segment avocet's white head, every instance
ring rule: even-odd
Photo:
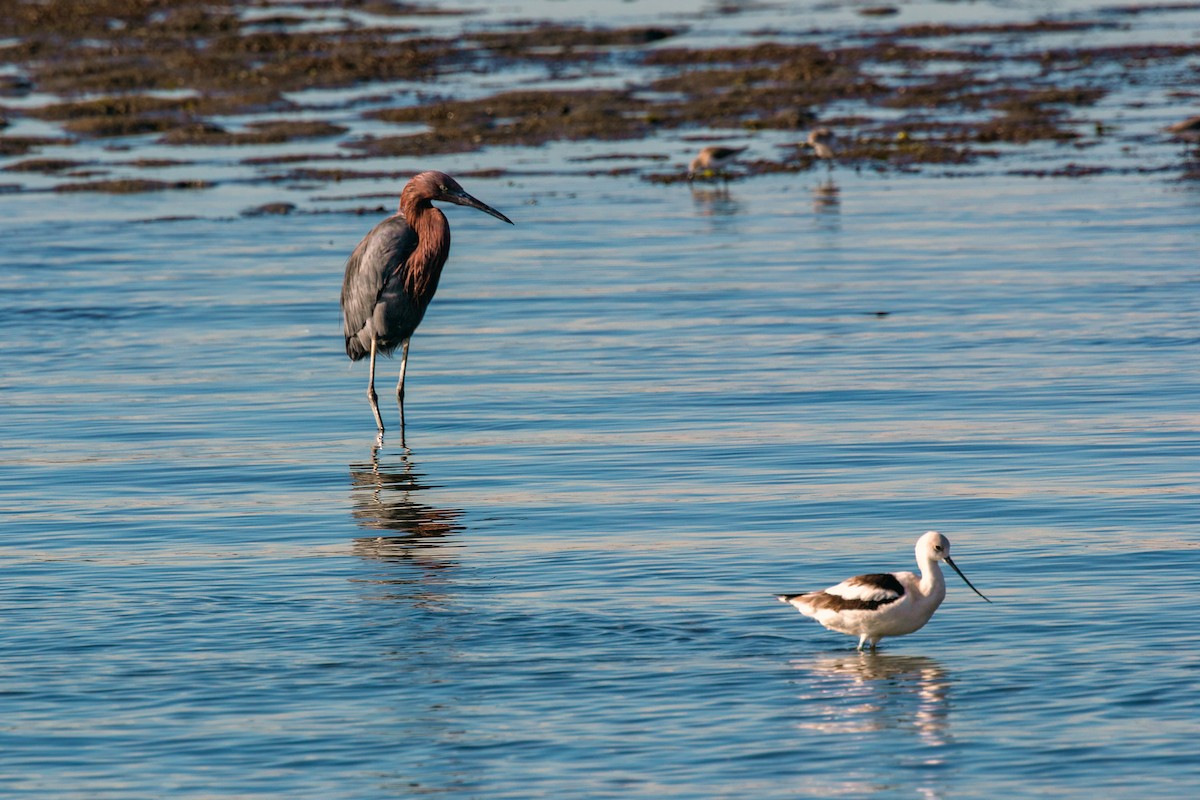
[[[950,557],[950,542],[945,536],[936,531],[927,531],[918,541],[915,548],[916,557],[919,563],[936,562],[945,562],[954,570],[973,591],[990,604],[991,601],[975,588]]]
[[[945,561],[949,554],[950,548],[950,542],[946,537],[937,531],[931,530],[922,535],[918,540],[915,548],[917,560],[941,561]]]

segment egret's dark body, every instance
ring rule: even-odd
[[[401,193],[399,212],[376,225],[360,242],[347,261],[341,295],[346,353],[354,362],[370,356],[370,374],[368,394],[380,434],[384,429],[374,388],[375,354],[390,355],[398,346],[402,347],[402,361],[397,390],[403,420],[404,375],[407,359],[408,341],[419,325],[435,292],[450,249],[450,230],[445,215],[431,204],[434,199],[474,207],[511,224],[508,218],[465,192],[454,179],[444,173],[432,171],[421,173],[410,180]]]
[[[433,217],[434,238],[439,238],[438,228],[445,245],[427,255],[412,259],[421,237],[400,213],[383,220],[361,241],[348,260],[342,290],[342,302],[346,351],[351,360],[357,361],[369,355],[374,337],[378,353],[389,355],[416,331],[435,292],[449,251],[450,233],[444,214],[431,206],[425,217]]]

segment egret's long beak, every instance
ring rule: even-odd
[[[456,192],[444,194],[444,199],[459,205],[471,207],[489,214],[494,217],[510,224],[514,224],[510,219],[500,212],[469,194],[464,191],[460,193]]]
[[[947,554],[945,560],[973,591],[986,601],[990,603],[992,602],[977,589],[971,583],[963,573]]]

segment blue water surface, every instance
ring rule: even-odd
[[[462,179],[467,189],[516,220],[515,227],[453,207],[454,254],[410,355],[404,436],[390,398],[380,402],[390,431],[379,449],[365,396],[366,370],[344,358],[337,300],[345,256],[378,216],[325,212],[319,199],[286,216],[240,216],[253,189],[222,183],[206,193],[105,197],[33,191],[1,196],[0,275],[0,791],[11,797],[99,798],[418,797],[1183,797],[1200,785],[1200,640],[1191,588],[1200,569],[1200,303],[1200,192],[1169,165],[1186,157],[1172,144],[1150,140],[1111,158],[1158,167],[1046,178],[1008,168],[1065,157],[1058,145],[964,174],[833,171],[834,193],[821,171],[690,187],[571,170],[579,145],[547,146],[537,156],[563,168]],[[868,655],[774,600],[773,593],[822,588],[859,572],[914,569],[912,545],[927,528],[947,533],[958,565],[994,603],[988,606],[950,574],[947,601],[926,628]],[[427,164],[456,172],[527,154],[496,152]],[[399,189],[383,180],[356,187],[287,188],[292,195]],[[383,360],[381,385],[390,388],[398,362]]]

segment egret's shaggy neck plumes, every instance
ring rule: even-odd
[[[409,268],[405,276],[405,291],[423,306],[431,299],[450,249],[450,229],[445,215],[431,204],[433,199],[442,199],[447,193],[463,191],[454,179],[442,172],[428,171],[419,174],[408,182],[401,193],[400,210],[409,226],[416,235],[416,245],[408,260],[412,265],[421,264],[422,268]]]

